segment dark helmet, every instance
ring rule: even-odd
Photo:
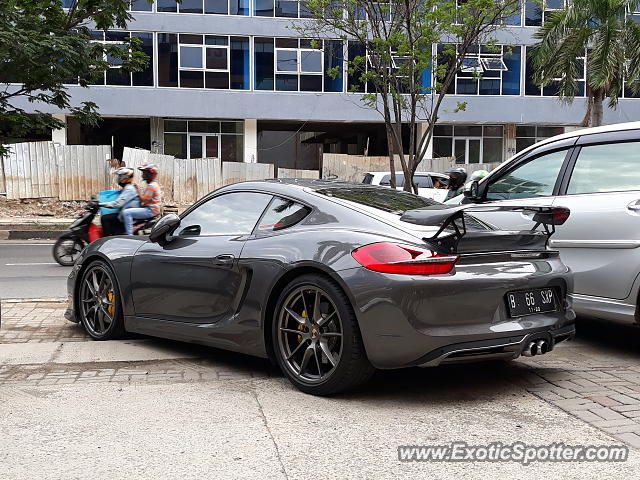
[[[450,177],[449,188],[452,189],[456,189],[461,187],[465,184],[467,177],[467,173],[465,168],[459,167],[455,167],[448,169],[445,173]]]
[[[115,173],[117,182],[121,187],[133,181],[134,174],[134,170],[130,168],[124,167],[117,169]]]
[[[148,182],[156,179],[158,175],[159,171],[158,167],[154,164],[145,164],[137,168],[142,172],[142,179]]]

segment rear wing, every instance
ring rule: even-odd
[[[449,254],[457,252],[459,242],[467,233],[464,214],[475,212],[514,212],[531,213],[533,225],[531,232],[537,231],[539,227],[543,227],[542,233],[546,234],[547,239],[554,233],[556,225],[562,225],[569,218],[570,209],[563,207],[525,206],[490,205],[475,204],[455,205],[448,205],[444,204],[406,211],[399,220],[409,223],[425,226],[435,226],[440,227],[434,236],[423,239],[440,253]]]

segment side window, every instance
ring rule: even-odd
[[[403,187],[404,185],[404,178],[403,174],[396,174],[396,187]],[[390,186],[390,183],[391,175],[386,175],[381,179],[380,184],[382,186]]]
[[[271,203],[260,220],[256,230],[259,232],[268,232],[282,230],[290,227],[298,223],[307,216],[311,209],[307,207],[291,200],[278,197],[274,197]]]
[[[500,177],[489,185],[486,199],[491,200],[498,200],[537,197],[551,195],[568,150],[561,150],[541,155]]]
[[[640,142],[585,146],[581,148],[567,190],[567,194],[579,194],[605,192],[640,190],[640,154],[638,150]]]
[[[273,197],[267,194],[248,192],[235,192],[218,196],[201,205],[183,218],[178,229],[178,235],[183,236],[216,235],[237,235],[250,234],[258,220]]]
[[[433,188],[433,185],[431,181],[431,177],[427,175],[415,175],[414,178],[414,182],[417,186],[419,188]]]

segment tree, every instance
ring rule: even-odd
[[[413,180],[414,174],[425,156],[445,97],[455,81],[456,73],[462,69],[468,52],[482,44],[490,45],[495,44],[492,34],[520,7],[518,0],[359,0],[306,0],[313,21],[298,21],[294,27],[303,35],[317,39],[334,37],[350,42],[360,52],[345,59],[347,75],[361,86],[368,85],[368,92],[361,96],[364,105],[381,113],[385,126],[390,159],[391,183],[395,187],[395,156],[399,159],[405,180],[404,190],[418,192]],[[341,75],[341,66],[329,70],[329,75]],[[482,69],[480,65],[466,65],[479,75]],[[454,111],[462,110],[467,105],[459,102]],[[402,137],[403,126],[408,133],[408,137]],[[434,46],[439,44],[441,52],[434,51]],[[354,92],[363,90],[355,87]]]
[[[586,83],[587,109],[582,126],[597,126],[603,123],[603,102],[606,97],[610,108],[617,107],[619,97],[625,86],[635,93],[640,92],[640,25],[635,24],[626,13],[639,10],[640,0],[573,0],[572,4],[550,16],[534,37],[541,41],[534,47],[532,59],[535,71],[534,82],[541,86],[555,85],[562,101],[572,103],[579,90],[578,80],[583,76],[583,57],[586,62]]]
[[[139,48],[139,40],[133,36],[130,41],[117,44],[104,44],[91,41],[90,29],[107,31],[113,28],[124,29],[132,17],[128,11],[130,0],[73,0],[68,10],[64,10],[62,0],[3,0],[0,10],[0,156],[4,139],[22,135],[31,130],[49,130],[63,127],[63,123],[56,119],[50,114],[39,112],[38,105],[44,104],[68,111],[85,123],[95,124],[99,118],[96,105],[91,102],[84,102],[79,105],[72,105],[68,87],[72,83],[87,87],[103,74],[106,69],[117,63],[126,72],[138,71],[147,64],[148,58]],[[36,105],[36,113],[28,113],[23,106],[25,100]]]

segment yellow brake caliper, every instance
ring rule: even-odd
[[[307,310],[303,311],[301,316],[304,318],[307,318],[307,314],[306,311]],[[297,327],[298,330],[302,331],[304,328],[304,326],[300,324]],[[300,335],[297,336],[298,343],[301,343],[302,341],[302,336]]]
[[[110,304],[107,309],[107,310],[112,319],[115,313],[115,294],[113,289],[112,289],[107,292],[107,299]]]

